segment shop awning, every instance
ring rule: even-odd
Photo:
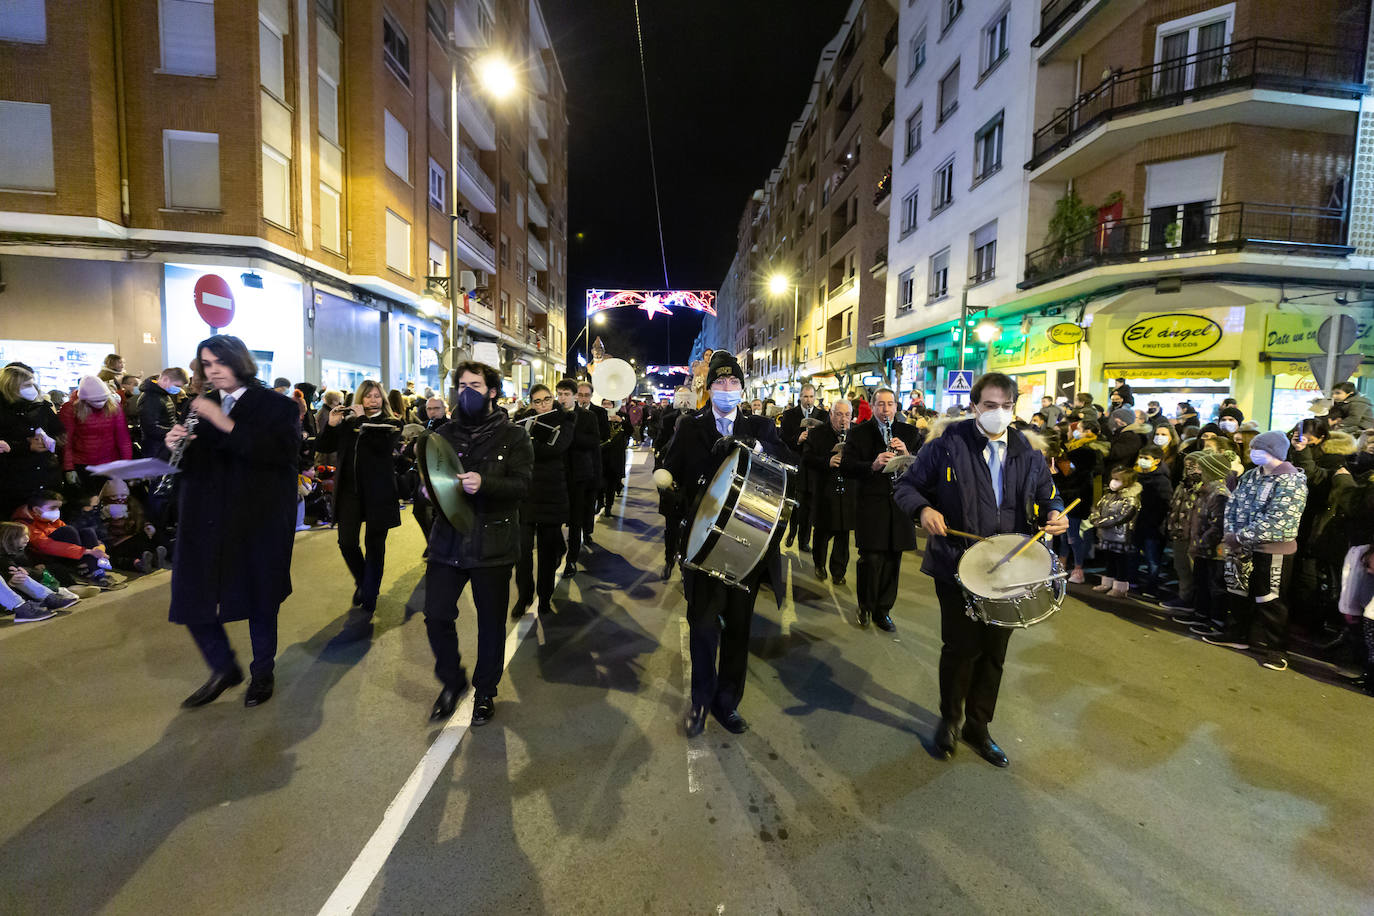
[[[1103,367],[1104,376],[1108,378],[1123,376],[1130,378],[1184,378],[1223,381],[1229,380],[1239,361],[1233,360],[1189,361],[1185,360],[1169,360],[1163,361],[1106,363]]]

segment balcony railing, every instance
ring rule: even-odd
[[[853,342],[852,335],[847,335],[840,338],[828,340],[826,346],[826,352],[842,349],[851,346]]]
[[[892,184],[892,169],[889,164],[883,176],[878,183],[874,193],[873,204],[876,207],[880,206],[884,200],[890,196]]]
[[[898,40],[898,25],[894,23],[885,36],[880,61],[885,63],[889,55],[896,49]]]
[[[829,292],[828,299],[834,299],[853,289],[856,282],[856,276],[849,276],[840,281],[839,283],[831,288]]]
[[[541,312],[547,312],[548,308],[548,300],[543,290],[539,288],[536,282],[531,280],[528,285],[527,289],[528,297],[528,302],[531,307],[536,308]]]
[[[496,189],[493,181],[482,168],[474,151],[465,144],[459,146],[459,163],[463,172],[482,193],[484,193],[489,203],[494,207],[496,200]]]
[[[1100,226],[1026,254],[1025,280],[1018,286],[1024,289],[1093,267],[1244,249],[1342,257],[1354,250],[1346,245],[1346,211],[1339,209],[1251,203],[1229,203],[1206,207],[1179,207],[1183,215],[1155,213]]]
[[[1361,52],[1282,39],[1256,38],[1110,75],[1034,134],[1032,158],[1025,167],[1033,170],[1101,124],[1127,114],[1162,109],[1240,89],[1257,88],[1359,99],[1364,93]]]
[[[888,250],[887,246],[883,246],[876,251],[872,268],[875,270],[888,264]]]
[[[548,162],[536,143],[531,143],[528,148],[528,168],[531,176],[537,184],[545,184],[549,183]]]
[[[882,111],[880,117],[880,122],[877,129],[877,134],[882,134],[893,121],[895,114],[895,101],[889,101]]]
[[[532,179],[528,184],[527,190],[528,196],[528,209],[530,220],[540,227],[547,227],[549,223],[547,208]]]
[[[1040,20],[1041,26],[1040,31],[1030,44],[1034,47],[1041,47],[1075,14],[1088,3],[1096,0],[1052,0],[1042,6]]]
[[[463,219],[458,219],[453,221],[457,229],[458,238],[485,262],[479,266],[488,271],[495,271],[495,250],[492,241],[484,236],[483,232]]]
[[[869,335],[870,339],[882,337],[885,332],[885,316],[880,316],[872,319],[872,327]]]

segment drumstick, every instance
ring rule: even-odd
[[[962,537],[978,541],[986,540],[984,537],[969,533],[946,527],[946,536],[951,535]]]
[[[989,567],[988,573],[1002,565],[1018,556],[1046,535],[1046,531],[1043,529],[1034,535],[1029,537],[1016,549]],[[1075,499],[1066,506],[1061,514],[1065,514],[1079,503],[1082,499]]]

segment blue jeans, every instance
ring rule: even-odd
[[[1069,527],[1065,537],[1070,551],[1074,568],[1082,568],[1086,560],[1089,546],[1080,529],[1083,520],[1071,517],[1069,521]]]
[[[1146,587],[1152,588],[1158,584],[1160,569],[1163,563],[1163,553],[1164,545],[1162,537],[1153,533],[1143,535],[1138,545],[1139,558],[1143,560],[1145,567],[1145,577],[1143,583]]]

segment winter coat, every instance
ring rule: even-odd
[[[9,451],[0,453],[0,513],[7,513],[41,490],[51,490],[60,485],[59,459],[55,452],[31,450],[29,442],[39,428],[58,443],[65,435],[64,429],[50,403],[46,401],[33,402],[22,400],[10,402],[0,395],[0,440],[8,445]]]
[[[1307,479],[1308,496],[1298,534],[1299,547],[1308,547],[1308,537],[1316,520],[1329,505],[1333,484],[1340,469],[1347,467],[1354,455],[1356,448],[1354,437],[1346,433],[1334,431],[1318,446],[1310,446],[1303,449],[1290,448],[1288,457],[1290,462],[1303,471]],[[1342,547],[1341,556],[1345,553]]]
[[[575,418],[575,423],[568,461],[568,489],[579,485],[583,487],[594,486],[599,479],[601,466],[600,451],[601,438],[598,428],[596,415],[587,409],[576,407],[572,412]]]
[[[1087,518],[1101,493],[1101,476],[1103,459],[1109,448],[1108,443],[1097,438],[1071,440],[1058,461],[1061,472],[1058,476],[1057,483],[1066,504],[1076,499],[1080,501],[1069,513],[1070,518],[1081,519]]]
[[[1337,473],[1332,476],[1324,505],[1320,507],[1307,534],[1299,537],[1299,543],[1305,555],[1333,566],[1342,562],[1348,547],[1365,540],[1369,525],[1366,508],[1371,485],[1369,473],[1357,477],[1349,473]],[[1308,507],[1312,505],[1312,496],[1309,490]]]
[[[1140,511],[1136,521],[1135,534],[1136,543],[1143,543],[1146,537],[1162,538],[1172,495],[1172,488],[1168,475],[1162,466],[1152,471],[1137,474],[1137,483],[1141,488]]]
[[[1350,547],[1343,558],[1342,567],[1341,588],[1338,604],[1339,612],[1348,617],[1362,617],[1368,620],[1374,620],[1374,598],[1362,604],[1357,595],[1371,590],[1357,588],[1357,579],[1368,575],[1364,570],[1364,555],[1371,548],[1367,543]]]
[[[1000,503],[994,499],[990,472],[983,455],[987,440],[972,418],[950,424],[938,438],[929,439],[916,455],[916,460],[897,482],[893,496],[900,510],[919,523],[920,511],[929,506],[942,513],[947,526],[981,536],[1003,533],[1033,534],[1052,509],[1062,511],[1064,504],[1042,456],[1032,448],[1023,434],[1013,428],[1006,431],[1007,445],[1002,469],[1003,491]],[[956,537],[929,537],[921,570],[938,579],[953,581],[967,541]]]
[[[1098,543],[1101,548],[1114,553],[1125,553],[1134,551],[1133,535],[1141,505],[1141,487],[1139,483],[1134,483],[1119,490],[1104,492],[1087,520],[1097,531]]]
[[[530,489],[521,518],[523,524],[561,525],[568,522],[570,507],[568,484],[568,461],[574,438],[577,420],[573,411],[561,409],[555,401],[555,407],[528,427],[534,459]],[[552,436],[551,430],[557,430],[557,436]]]
[[[63,471],[72,471],[76,466],[98,465],[117,460],[126,460],[133,456],[128,424],[121,409],[108,414],[104,409],[91,409],[84,420],[77,420],[76,409],[79,402],[69,401],[59,410],[59,418],[66,432],[65,446],[61,450]]]
[[[140,439],[144,457],[155,457],[166,460],[170,453],[165,444],[165,437],[177,420],[176,401],[154,378],[148,378],[141,385],[138,411]]]
[[[225,434],[204,420],[183,453],[179,478],[179,521],[171,588],[170,620],[175,623],[194,624],[244,619],[255,614],[274,614],[291,591],[291,560],[295,537],[300,430],[298,409],[291,399],[255,383],[250,384],[232,408],[233,430]],[[218,402],[222,396],[217,392],[210,396]]]
[[[1226,509],[1225,524],[1227,535],[1235,537],[1243,548],[1267,553],[1290,554],[1295,552],[1298,529],[1307,498],[1306,478],[1302,471],[1284,461],[1268,474],[1257,468],[1245,472],[1240,478]]]
[[[1202,483],[1192,496],[1193,508],[1190,514],[1187,538],[1189,556],[1199,559],[1219,559],[1225,534],[1225,514],[1230,492],[1221,480]]]
[[[874,419],[851,428],[840,467],[857,485],[857,514],[854,539],[856,548],[861,551],[898,551],[913,550],[917,546],[914,522],[910,516],[900,510],[893,501],[894,475],[872,468],[873,461],[887,449],[883,441],[878,422]],[[912,447],[917,439],[917,430],[905,422],[895,421],[891,424],[891,436]]]
[[[21,506],[13,512],[12,520],[26,525],[29,535],[28,550],[35,554],[74,560],[80,559],[84,555],[85,549],[81,544],[54,539],[51,534],[68,525],[61,520],[48,520],[30,515],[26,507]]]
[[[388,528],[398,527],[401,523],[394,456],[400,442],[402,425],[400,420],[379,415],[373,418],[351,416],[334,426],[326,425],[316,442],[318,450],[337,453],[338,461],[334,490],[336,517],[347,517],[349,513],[359,513],[362,520],[368,524]]]
[[[1150,443],[1153,435],[1153,430],[1146,424],[1132,424],[1123,428],[1111,437],[1108,452],[1104,458],[1103,474],[1104,480],[1109,478],[1111,471],[1120,467],[1134,468],[1141,448]]]
[[[803,462],[806,467],[813,527],[822,531],[850,531],[856,527],[858,482],[853,470],[846,470],[846,466],[830,467],[830,460],[840,440],[832,425],[828,424],[813,428],[803,444]]]
[[[464,494],[474,510],[474,528],[468,533],[459,533],[441,515],[436,518],[429,539],[428,562],[465,569],[506,566],[512,566],[520,556],[520,506],[528,496],[533,474],[534,454],[530,439],[523,428],[513,423],[501,410],[478,425],[470,425],[460,418],[443,425],[436,433],[453,446],[466,471],[475,471],[482,476],[481,486],[475,494]]]
[[[1200,498],[1203,482],[1200,477],[1194,481],[1183,480],[1174,491],[1166,515],[1165,532],[1169,541],[1188,541],[1191,536],[1192,519],[1196,504]]]
[[[625,454],[628,448],[630,436],[627,422],[611,423],[611,436],[601,444],[602,488],[613,487],[624,479],[626,459]]]
[[[1343,431],[1356,435],[1366,429],[1374,428],[1374,404],[1363,394],[1356,393],[1351,395],[1337,405],[1343,415],[1339,427]]]
[[[798,405],[783,411],[780,418],[780,435],[783,442],[787,447],[795,452],[800,452],[804,444],[798,444],[798,438],[802,430],[802,423],[804,419],[813,418],[822,421],[827,420],[827,412],[818,406],[814,406],[807,410]]]

